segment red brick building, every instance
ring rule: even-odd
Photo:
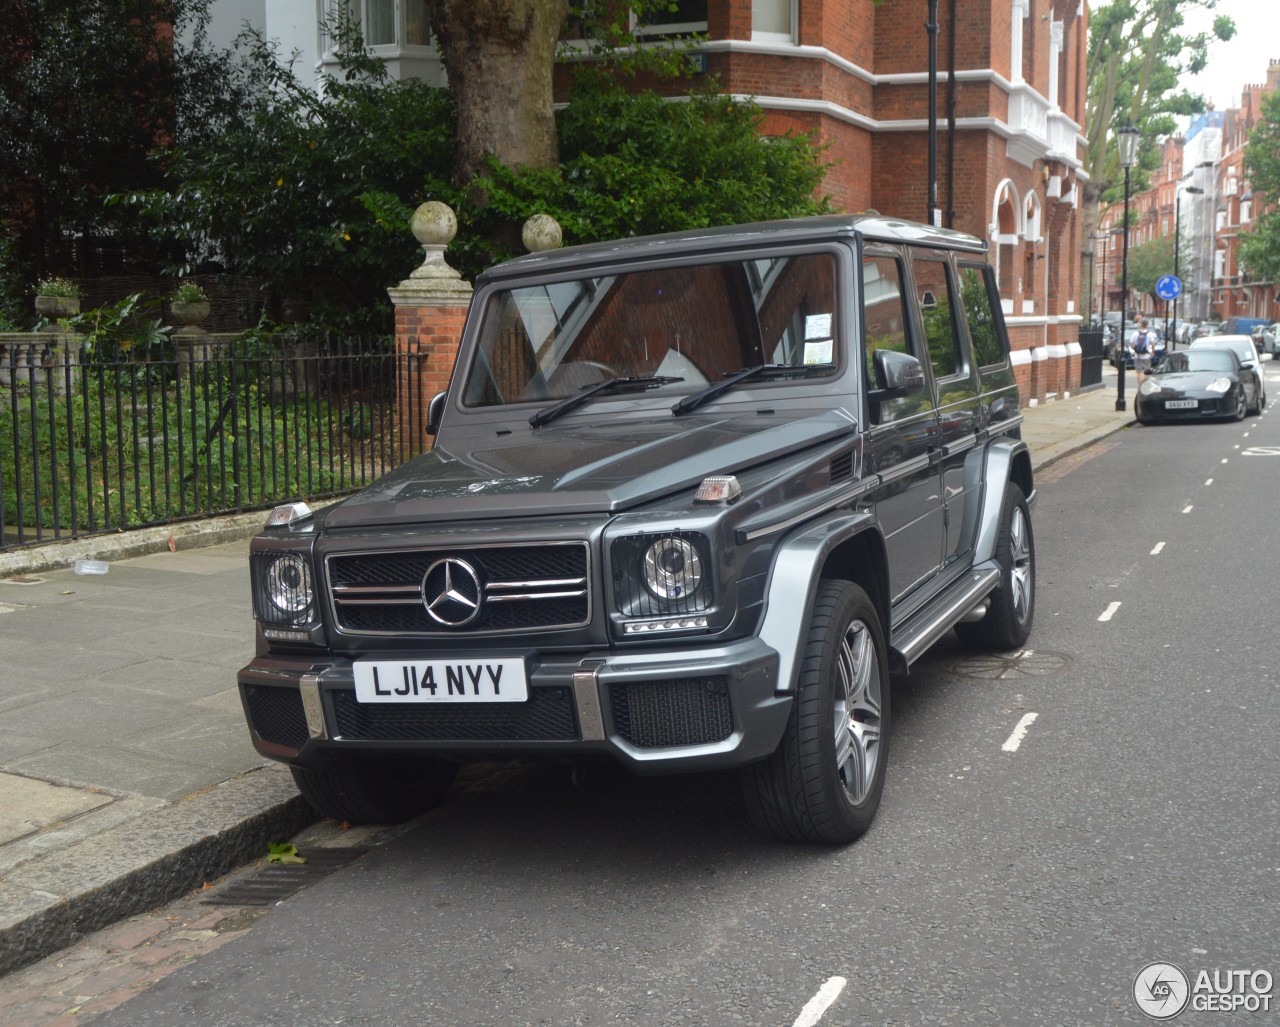
[[[1258,279],[1240,261],[1239,244],[1262,213],[1275,207],[1275,200],[1254,191],[1242,164],[1249,134],[1261,118],[1262,96],[1280,87],[1280,61],[1270,62],[1265,83],[1243,85],[1240,106],[1200,117],[1185,140],[1180,136],[1162,142],[1162,158],[1148,189],[1130,195],[1129,250],[1153,239],[1175,235],[1174,223],[1180,213],[1183,266],[1179,270],[1185,289],[1184,317],[1217,320],[1238,316],[1280,321],[1280,282]],[[1122,203],[1114,203],[1100,212],[1099,233],[1118,233],[1108,236],[1109,254],[1104,253],[1094,288],[1099,309],[1120,309]],[[1130,289],[1129,310],[1163,316],[1163,306]],[[1200,281],[1208,293],[1207,302],[1198,302]],[[1207,128],[1194,140],[1191,133]]]
[[[1239,244],[1241,236],[1251,231],[1253,223],[1259,215],[1275,206],[1275,199],[1264,197],[1253,190],[1243,166],[1243,157],[1249,134],[1261,118],[1262,97],[1280,87],[1280,61],[1271,61],[1265,84],[1252,84],[1243,86],[1240,107],[1225,112],[1222,137],[1222,154],[1216,170],[1217,202],[1215,228],[1215,246],[1211,302],[1212,316],[1222,319],[1240,316],[1280,321],[1280,282],[1256,279],[1240,261]]]
[[[943,0],[938,4],[936,169],[938,222],[988,239],[1011,332],[1024,398],[1041,399],[1077,388],[1079,369],[1077,334],[1081,315],[1075,308],[1079,269],[1081,126],[1084,120],[1087,7],[1077,0]],[[867,210],[922,221],[929,219],[929,0],[768,0],[681,0],[666,31],[699,31],[707,36],[698,57],[727,93],[754,101],[766,112],[766,133],[813,132],[834,163],[824,185],[839,210]]]

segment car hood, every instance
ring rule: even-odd
[[[1231,371],[1188,371],[1184,372],[1173,372],[1150,376],[1149,379],[1160,385],[1163,389],[1180,392],[1193,391],[1204,391],[1207,385],[1218,378],[1226,377],[1234,381],[1238,381],[1238,376]]]
[[[352,497],[324,511],[322,520],[327,528],[417,524],[454,520],[620,512],[695,486],[707,475],[730,473],[848,434],[857,428],[849,413],[828,408],[818,411],[738,411],[730,416],[694,415],[675,419],[666,411],[654,419],[582,418],[505,435],[461,436],[456,432],[431,452],[415,458]]]

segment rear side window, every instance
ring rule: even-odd
[[[912,267],[928,352],[935,379],[941,381],[964,373],[964,363],[954,318],[949,268],[945,261],[918,257],[913,260]]]
[[[993,308],[993,300],[984,266],[967,265],[961,264],[960,268],[962,305],[967,322],[974,358],[981,368],[1005,363],[1005,355],[1001,346]]]

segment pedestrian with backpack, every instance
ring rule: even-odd
[[[1141,317],[1137,323],[1137,328],[1130,341],[1130,347],[1133,353],[1133,364],[1137,383],[1140,385],[1151,368],[1152,356],[1154,348],[1154,336],[1148,329],[1147,321]]]

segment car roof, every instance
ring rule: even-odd
[[[746,248],[766,241],[772,245],[820,241],[842,236],[850,238],[859,236],[869,241],[923,245],[982,255],[987,251],[987,242],[966,233],[878,215],[822,215],[810,217],[700,229],[576,245],[516,257],[485,270],[476,282],[518,275],[548,273],[596,264],[639,259],[659,259],[688,253]]]
[[[1252,337],[1248,335],[1236,334],[1223,334],[1219,335],[1208,336],[1192,341],[1191,346],[1198,348],[1226,348],[1233,344],[1247,343],[1252,347]]]

